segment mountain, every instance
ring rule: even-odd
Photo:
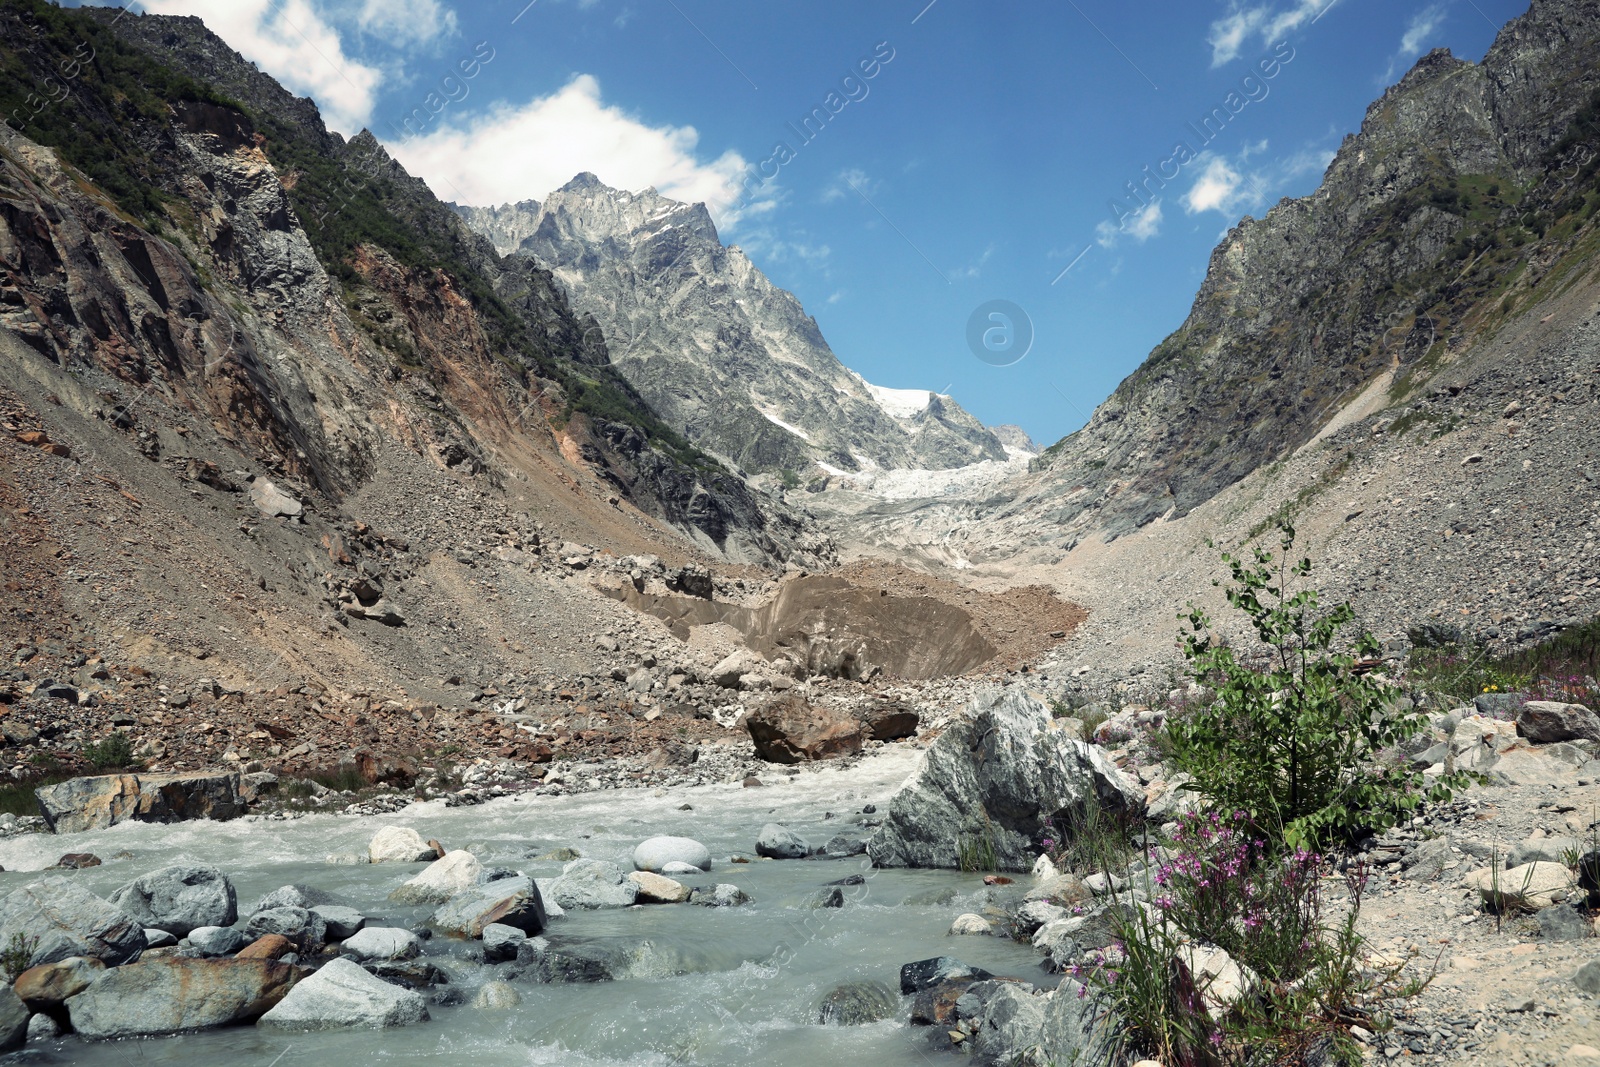
[[[948,397],[925,390],[880,389],[843,367],[795,296],[773,285],[738,247],[724,247],[705,205],[679,203],[649,190],[636,194],[611,188],[586,172],[544,199],[488,208],[455,206],[466,222],[512,260],[526,255],[552,271],[579,311],[592,315],[607,336],[615,367],[664,419],[690,441],[752,472],[854,471],[881,468],[949,468],[1006,457],[1001,441]]]
[[[1582,267],[1592,252],[1596,159],[1595,91],[1600,84],[1600,6],[1592,0],[1539,0],[1504,28],[1480,64],[1433,51],[1369,107],[1359,132],[1345,138],[1315,194],[1281,201],[1260,219],[1245,217],[1218,245],[1188,317],[1074,434],[1052,446],[1037,463],[1046,474],[1016,503],[1014,513],[1051,514],[1066,543],[1096,528],[1119,536],[1161,517],[1179,517],[1260,467],[1286,457],[1318,435],[1340,411],[1381,380],[1368,402],[1397,410],[1425,395],[1427,383],[1464,351]]]
[[[384,452],[397,445],[500,482],[516,479],[530,449],[551,451],[606,495],[617,495],[716,553],[738,559],[781,560],[799,523],[673,431],[611,366],[603,333],[571,307],[548,273],[525,259],[505,262],[365,132],[347,142],[324,127],[313,103],[292,96],[192,18],[128,17],[111,8],[62,13],[43,3],[12,3],[5,13],[29,47],[13,51],[14,62],[44,77],[56,51],[96,53],[73,108],[29,108],[23,79],[6,79],[4,102],[34,113],[23,132],[81,170],[115,206],[116,220],[84,221],[88,235],[112,226],[126,268],[113,269],[85,234],[41,222],[66,264],[64,276],[30,274],[19,282],[40,306],[58,308],[59,321],[13,324],[41,353],[62,366],[87,365],[186,405],[227,404],[240,435],[252,438],[292,475],[337,501],[369,485]],[[39,218],[80,217],[87,208],[48,182],[35,182]],[[153,292],[134,297],[163,262],[185,267]],[[217,366],[242,366],[224,387]],[[161,323],[132,315],[133,306],[150,309]]]

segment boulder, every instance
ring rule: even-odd
[[[784,827],[774,823],[767,823],[761,830],[756,843],[756,852],[760,856],[778,859],[796,859],[805,858],[810,852],[809,845],[803,838]]]
[[[1031,988],[1016,984],[1001,984],[985,996],[971,1037],[972,1057],[980,1063],[1005,1064],[1015,1067],[1044,1067],[1053,1062],[1042,1053],[1041,1046],[1048,1000],[1031,992]]]
[[[1041,1050],[1048,1062],[1096,1065],[1114,1063],[1121,1044],[1120,1024],[1108,1003],[1091,988],[1085,988],[1070,977],[1061,982],[1046,1006],[1041,1035]]]
[[[0,984],[0,1052],[8,1052],[22,1047],[26,1042],[29,1034],[30,1012],[16,993]]]
[[[244,914],[251,915],[274,908],[291,907],[310,909],[318,905],[334,903],[334,898],[329,894],[310,886],[295,884],[289,884],[272,891],[263,896]]]
[[[237,952],[247,944],[247,939],[242,932],[231,927],[202,927],[190,931],[187,938],[190,948],[195,955],[205,958],[210,957],[228,956]]]
[[[171,957],[129,964],[109,970],[83,992],[65,1002],[73,1029],[84,1037],[100,1039],[156,1035],[253,1021],[280,1002],[295,985],[301,972],[292,965],[266,960],[212,960]]]
[[[771,700],[751,711],[744,721],[760,758],[771,763],[790,764],[836,758],[860,752],[864,733],[860,722],[845,712],[811,705],[798,694],[790,693]]]
[[[976,852],[995,870],[1027,871],[1035,864],[1035,834],[1047,821],[1062,825],[1091,805],[1118,816],[1143,812],[1144,792],[1096,748],[1051,729],[1052,709],[1032,695],[1015,688],[975,698],[963,719],[945,731],[928,750],[922,767],[891,800],[886,819],[868,842],[868,853],[878,867],[956,867]]]
[[[870,706],[860,717],[861,728],[868,739],[884,742],[903,739],[914,736],[920,724],[920,714],[908,705],[897,701],[879,701]]]
[[[252,480],[249,492],[250,498],[262,515],[269,518],[282,516],[291,518],[299,516],[303,511],[303,506],[297,499],[281,490],[271,480],[258,476]]]
[[[52,1040],[60,1036],[62,1032],[62,1026],[52,1016],[42,1013],[36,1013],[27,1019],[26,1035],[25,1040],[31,1042],[42,1042]]]
[[[953,921],[948,933],[953,936],[988,935],[994,932],[991,923],[984,917],[975,913],[962,913]]]
[[[741,680],[748,675],[758,674],[766,670],[770,665],[754,653],[744,649],[739,649],[724,658],[710,669],[709,678],[712,683],[722,688],[735,689],[741,687]]]
[[[510,983],[499,980],[491,980],[480,987],[472,1002],[472,1006],[479,1011],[494,1010],[507,1010],[517,1007],[521,1002],[521,996]]]
[[[551,896],[563,909],[592,910],[629,906],[635,903],[639,886],[626,878],[618,865],[606,861],[591,859],[580,859],[568,864],[561,876],[552,883]]]
[[[657,873],[665,875],[687,875],[691,876],[706,873],[703,869],[687,863],[675,861],[663,865]]]
[[[492,963],[514,959],[522,942],[526,940],[528,935],[522,930],[499,923],[490,923],[483,928],[482,937],[485,960]]]
[[[66,959],[29,968],[16,978],[13,989],[32,1011],[46,1011],[58,1007],[68,999],[79,994],[105,973],[106,965],[103,961],[90,957],[71,957]]]
[[[1047,900],[1027,900],[1013,914],[1013,925],[1016,935],[1031,937],[1041,927],[1055,921],[1069,917],[1068,910]]]
[[[261,1028],[297,1031],[316,1031],[350,1028],[388,1028],[408,1025],[429,1019],[425,998],[416,992],[401,988],[373,975],[349,960],[335,959],[301,982],[271,1010],[261,1017],[258,1024]]]
[[[67,833],[106,828],[125,821],[172,822],[204,818],[226,820],[244,814],[246,806],[241,796],[238,773],[216,773],[188,774],[128,774],[77,778],[35,790],[40,811],[53,833]]]
[[[1511,847],[1504,857],[1504,866],[1514,868],[1533,862],[1542,861],[1562,864],[1566,855],[1574,853],[1581,856],[1586,850],[1586,844],[1577,838],[1563,835],[1549,835],[1543,837],[1527,839]]]
[[[34,966],[78,956],[91,956],[115,967],[136,958],[147,947],[141,924],[127,913],[60,876],[36,881],[13,891],[0,900],[0,946],[11,945],[14,937],[37,938],[27,965]]]
[[[548,921],[542,895],[533,880],[523,875],[507,879],[501,879],[465,890],[437,910],[430,921],[435,927],[454,936],[477,939],[481,937],[485,927],[493,923],[513,927],[533,936],[544,929]]]
[[[823,853],[830,858],[847,858],[853,856],[866,854],[866,842],[858,838],[841,834],[829,839],[823,847]]]
[[[953,957],[942,956],[904,964],[900,970],[900,989],[902,994],[909,995],[954,979],[962,978],[973,979],[988,979],[994,976],[981,968],[974,968]]]
[[[376,960],[396,960],[413,959],[422,953],[422,941],[416,934],[404,929],[388,927],[367,927],[345,940],[341,947],[343,953],[359,961]]]
[[[867,1024],[889,1018],[898,1013],[899,1001],[894,992],[881,982],[865,981],[848,983],[835,988],[824,997],[819,1008],[819,1021],[825,1025],[851,1026]]]
[[[1478,891],[1487,904],[1497,907],[1524,907],[1532,909],[1543,908],[1566,898],[1576,891],[1577,881],[1572,871],[1562,864],[1543,861],[1537,861],[1498,871],[1488,868],[1469,873],[1463,880],[1463,884]]]
[[[1025,895],[1025,901],[1047,901],[1058,906],[1070,908],[1075,905],[1084,904],[1093,899],[1094,894],[1085,882],[1072,873],[1059,873],[1035,884]]]
[[[475,855],[465,850],[455,850],[432,862],[428,867],[390,893],[388,898],[395,903],[411,905],[422,904],[443,904],[456,894],[477,884],[482,874],[482,865]]]
[[[280,960],[291,954],[298,955],[295,942],[280,934],[265,934],[241,949],[236,955],[235,959]]]
[[[1600,717],[1584,705],[1550,701],[1528,701],[1522,705],[1516,719],[1517,730],[1523,736],[1534,742],[1547,743],[1576,740],[1600,741]]]
[[[147,949],[168,948],[176,945],[179,939],[169,931],[146,927],[143,931],[146,939]]]
[[[634,850],[632,860],[636,870],[663,873],[666,866],[672,863],[683,864],[700,872],[709,871],[712,865],[712,857],[706,846],[690,838],[669,836],[656,836],[641,842]]]
[[[226,875],[218,867],[201,865],[172,865],[142,876],[122,886],[111,895],[110,902],[138,920],[143,926],[166,931],[181,938],[199,927],[232,925],[238,917],[235,889]]]
[[[276,934],[286,938],[298,946],[301,951],[313,951],[325,944],[327,931],[325,921],[316,913],[301,907],[277,907],[264,910],[251,916],[244,928],[245,937],[253,940],[268,934]]]
[[[324,921],[328,941],[343,941],[362,929],[366,921],[366,916],[355,909],[335,905],[323,904],[308,909]]]
[[[652,942],[629,938],[599,938],[553,944],[543,936],[529,939],[518,946],[517,959],[525,978],[542,983],[588,983],[640,977],[657,977],[677,969],[660,961]]]
[[[753,899],[736,886],[724,883],[720,883],[710,887],[696,887],[691,891],[688,902],[695,905],[710,907],[727,907],[738,906],[749,902]]]
[[[408,827],[389,826],[379,830],[368,845],[368,858],[371,863],[393,862],[408,863],[432,861],[439,859],[436,852],[415,830]]]
[[[638,886],[636,900],[640,903],[658,903],[667,904],[685,902],[689,896],[689,889],[681,883],[667,877],[646,871],[637,870],[629,873],[628,878]]]

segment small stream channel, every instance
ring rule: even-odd
[[[922,754],[896,749],[842,770],[821,767],[766,788],[719,785],[670,790],[620,790],[561,797],[504,798],[476,807],[448,809],[434,801],[380,818],[316,815],[297,820],[163,825],[130,824],[73,836],[32,835],[0,842],[0,893],[27,883],[65,851],[93,851],[105,865],[63,875],[104,896],[141,874],[175,862],[210,863],[227,871],[237,887],[242,921],[258,896],[287,883],[304,883],[330,892],[369,915],[369,925],[409,926],[424,920],[432,909],[392,906],[384,898],[423,865],[333,865],[328,854],[360,852],[383,825],[407,825],[451,848],[472,848],[486,865],[513,866],[543,879],[559,876],[562,863],[534,858],[563,846],[625,866],[638,841],[660,833],[695,837],[711,848],[714,871],[687,884],[731,882],[755,898],[752,904],[726,909],[665,905],[569,914],[552,922],[546,936],[649,939],[668,964],[658,976],[582,985],[516,983],[521,1005],[501,1012],[473,1008],[470,994],[496,971],[464,959],[465,943],[436,937],[426,945],[429,955],[467,994],[464,1006],[430,1006],[431,1021],[399,1030],[284,1034],[243,1027],[146,1040],[90,1044],[71,1037],[32,1047],[31,1062],[115,1066],[227,1064],[239,1067],[291,1067],[295,1064],[433,1064],[445,1059],[483,1065],[731,1065],[920,1065],[958,1059],[924,1049],[926,1031],[908,1026],[909,997],[895,1018],[858,1028],[818,1024],[819,1000],[839,983],[871,979],[897,989],[900,964],[942,954],[1043,985],[1051,984],[1032,949],[998,937],[947,937],[954,915],[983,908],[991,893],[976,875],[945,871],[871,870],[864,859],[726,862],[732,854],[754,857],[754,842],[763,823],[779,821],[817,845],[839,832],[859,832],[865,804],[884,805]],[[856,872],[866,876],[845,908],[816,910],[805,905],[819,885]],[[948,895],[946,903],[915,902]]]

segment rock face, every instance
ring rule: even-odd
[[[219,868],[200,865],[174,865],[140,877],[118,889],[109,901],[138,920],[144,927],[159,929],[182,938],[198,927],[231,926],[238,918],[236,896],[232,883]]]
[[[548,920],[540,890],[531,877],[517,876],[491,882],[462,891],[437,911],[431,921],[435,927],[452,935],[469,938],[481,938],[484,927],[493,924],[511,926],[534,936],[543,930]]]
[[[1584,705],[1549,701],[1528,701],[1519,710],[1516,721],[1518,732],[1531,741],[1549,743],[1582,739],[1600,743],[1600,717]]]
[[[47,878],[14,890],[0,901],[0,945],[9,945],[15,935],[38,940],[29,962],[30,967],[78,956],[91,956],[113,966],[123,965],[144,950],[146,943],[141,924],[123,911],[63,878]]]
[[[436,860],[423,871],[390,893],[389,900],[401,904],[443,904],[455,894],[469,888],[477,883],[482,872],[482,865],[475,855],[464,850],[455,850]]]
[[[788,764],[827,759],[860,752],[863,738],[862,725],[855,719],[842,711],[814,707],[797,694],[788,694],[765,703],[747,716],[746,723],[758,757],[768,762]]]
[[[643,841],[635,848],[632,858],[635,870],[661,873],[668,863],[682,863],[701,871],[710,871],[713,859],[707,847],[695,840],[683,837],[657,836]]]
[[[1116,815],[1143,810],[1144,793],[1098,750],[1053,728],[1048,706],[1017,688],[974,699],[964,718],[941,735],[928,752],[923,766],[891,801],[887,817],[868,842],[868,852],[876,865],[957,868],[962,862],[1011,871],[1030,871],[1038,849],[1034,841],[1048,818],[1064,825],[1064,816],[1092,804]]]
[[[300,971],[292,965],[262,960],[208,960],[167,958],[139,962],[109,970],[85,991],[65,1002],[74,1029],[87,1038],[113,1038],[163,1034],[253,1021],[281,1001],[299,980]]]
[[[67,833],[101,829],[126,821],[171,822],[204,818],[228,820],[244,813],[246,807],[239,794],[240,783],[238,774],[213,773],[209,774],[132,774],[77,778],[35,790],[41,812],[52,832]]]
[[[335,959],[299,984],[273,1008],[260,1018],[259,1025],[264,1028],[295,1031],[315,1031],[351,1028],[379,1029],[409,1025],[429,1018],[424,998],[416,992],[400,988],[370,974],[358,965],[347,960]]]
[[[489,209],[457,208],[471,227],[495,240],[502,254],[532,258],[551,268],[579,311],[592,315],[604,331],[614,364],[669,425],[684,428],[688,439],[750,471],[806,470],[818,461],[851,472],[863,466],[942,468],[1007,457],[1001,441],[947,397],[924,390],[880,390],[846,369],[831,352],[814,322],[791,294],[772,285],[738,247],[723,247],[705,205],[677,203],[650,190],[634,193],[611,189],[586,172],[544,199]]]

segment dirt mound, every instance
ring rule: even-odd
[[[998,662],[1009,667],[1039,655],[1068,634],[1086,615],[1040,586],[987,594],[891,565],[858,563],[842,573],[801,577],[786,583],[772,599],[752,607],[699,598],[647,593],[628,585],[609,592],[631,607],[665,621],[676,636],[687,641],[691,627],[725,622],[740,632],[748,646],[771,660],[787,655],[811,674],[856,679],[879,672],[888,677],[913,681],[963,675]]]

